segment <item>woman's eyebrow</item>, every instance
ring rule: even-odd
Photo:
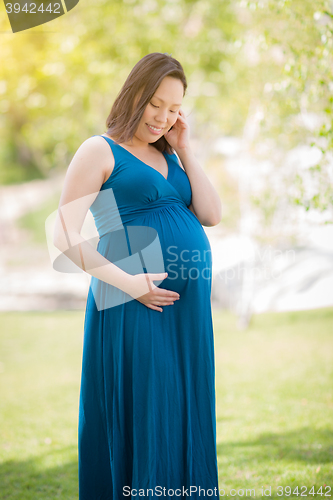
[[[157,96],[154,95],[153,97],[159,100],[163,103],[165,102],[165,101]],[[170,106],[181,106],[181,104],[173,104]]]

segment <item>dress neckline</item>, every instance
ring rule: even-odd
[[[108,136],[104,134],[101,135],[111,140],[114,144],[116,146],[118,146],[140,162],[144,165],[153,170],[158,174],[163,177],[164,180],[168,181],[169,177],[170,169],[170,165],[166,156],[163,151],[162,153],[166,161],[168,169],[167,175],[165,178],[163,174],[153,167],[144,162],[122,146],[118,144],[115,144],[113,140]]]

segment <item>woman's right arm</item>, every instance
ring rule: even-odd
[[[54,245],[79,267],[91,275],[126,292],[134,298],[140,298],[140,302],[144,303],[149,308],[162,311],[158,306],[170,304],[179,297],[177,293],[155,287],[153,280],[164,280],[167,273],[130,275],[109,261],[90,245],[80,234],[86,215],[91,205],[96,198],[106,177],[114,167],[114,158],[109,145],[102,137],[96,136],[88,139],[81,145],[75,154],[67,170],[59,204],[54,233]]]

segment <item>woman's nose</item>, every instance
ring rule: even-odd
[[[156,115],[156,121],[163,123],[166,123],[167,119],[167,110],[165,110],[159,109]]]

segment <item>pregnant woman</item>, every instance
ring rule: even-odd
[[[187,83],[181,64],[168,54],[152,53],[142,58],[133,68],[117,97],[109,114],[106,133],[90,137],[80,146],[68,168],[60,201],[54,239],[55,245],[81,268],[92,276],[86,304],[78,426],[79,476],[79,500],[118,500],[131,496],[199,498],[206,496],[219,499],[216,440],[214,340],[211,311],[211,248],[202,225],[211,226],[218,224],[221,218],[221,205],[219,196],[192,153],[189,140],[189,127],[181,106]],[[97,250],[80,235],[84,219],[90,208],[99,234]]]

